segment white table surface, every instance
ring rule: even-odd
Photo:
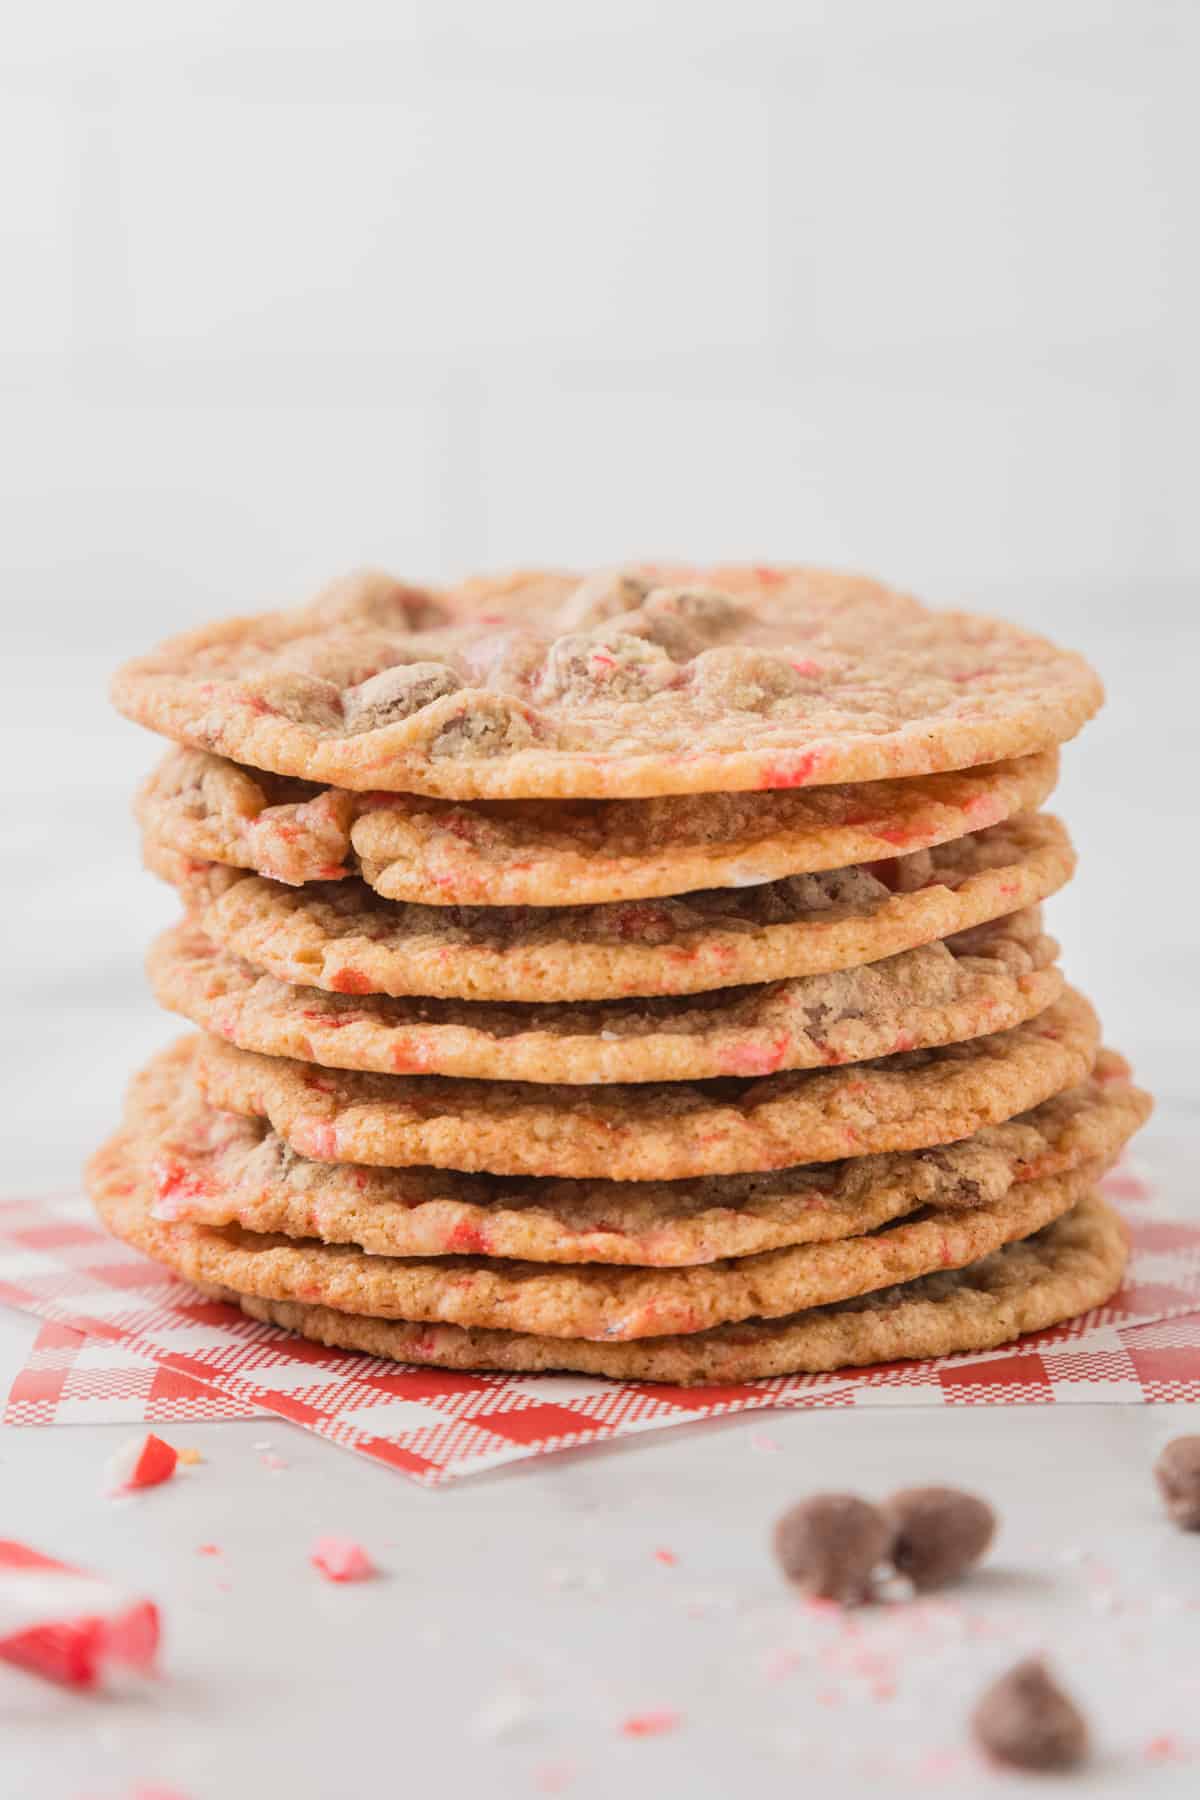
[[[1092,1715],[1098,1748],[1085,1791],[1104,1795],[1194,1795],[1200,1776],[1200,1540],[1166,1524],[1151,1481],[1151,1462],[1169,1435],[1200,1428],[1200,1407],[1077,1406],[929,1410],[900,1405],[866,1411],[777,1412],[689,1427],[525,1463],[432,1492],[277,1421],[179,1425],[162,1433],[206,1458],[162,1488],[115,1502],[100,1496],[105,1458],[132,1434],[128,1425],[0,1430],[2,1531],[151,1595],[165,1611],[165,1681],[148,1691],[97,1699],[68,1694],[0,1665],[0,1792],[9,1800],[131,1800],[141,1786],[165,1784],[194,1800],[255,1800],[266,1792],[313,1800],[372,1793],[725,1797],[752,1782],[754,1794],[792,1796],[816,1783],[841,1795],[1063,1791],[988,1770],[971,1752],[964,1723],[972,1697],[990,1677],[1030,1650],[1045,1650]],[[860,1610],[847,1625],[812,1614],[788,1595],[769,1558],[768,1527],[785,1504],[819,1487],[884,1494],[896,1484],[954,1481],[989,1497],[1003,1524],[987,1569],[937,1603]],[[308,1548],[326,1532],[361,1540],[381,1572],[368,1583],[334,1587],[309,1568]],[[1138,1162],[1188,1205],[1187,1121],[1158,1120]],[[35,1322],[0,1311],[0,1384],[17,1369]],[[679,1712],[678,1728],[654,1739],[623,1736],[623,1719],[662,1708]]]

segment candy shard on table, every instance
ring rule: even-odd
[[[120,1447],[107,1461],[105,1473],[105,1492],[111,1496],[122,1495],[143,1488],[159,1485],[174,1475],[179,1458],[175,1448],[152,1433],[147,1433],[143,1438],[131,1440]]]
[[[0,1540],[0,1657],[29,1672],[78,1690],[95,1689],[118,1670],[149,1678],[155,1673],[160,1636],[160,1615],[153,1601],[126,1596],[108,1583],[12,1540]]]
[[[366,1550],[356,1541],[336,1535],[326,1535],[315,1542],[310,1553],[310,1560],[319,1573],[332,1582],[343,1583],[367,1579],[375,1573],[374,1566]]]

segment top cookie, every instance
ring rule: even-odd
[[[937,612],[870,580],[808,569],[642,567],[588,577],[537,571],[471,581],[436,594],[373,573],[350,578],[301,609],[225,621],[176,638],[118,671],[112,693],[121,711],[171,738],[278,773],[359,790],[401,790],[457,798],[650,796],[821,785],[925,774],[1031,753],[1072,737],[1102,702],[1100,681],[1081,658],[1007,624],[958,612]]]

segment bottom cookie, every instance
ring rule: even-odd
[[[264,1300],[205,1285],[204,1292],[237,1304],[251,1317],[286,1327],[317,1343],[406,1363],[469,1370],[527,1373],[565,1371],[679,1385],[726,1384],[798,1373],[815,1373],[892,1361],[989,1350],[1074,1317],[1108,1300],[1120,1286],[1127,1258],[1127,1235],[1118,1214],[1094,1191],[1062,1217],[1032,1237],[1010,1244],[966,1268],[936,1273],[856,1299],[772,1320],[750,1321],[683,1336],[605,1343],[362,1317],[315,1305]]]

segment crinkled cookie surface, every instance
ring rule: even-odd
[[[1063,825],[1047,814],[1026,815],[937,847],[872,865],[804,875],[746,889],[718,889],[658,900],[559,908],[433,907],[386,901],[359,881],[313,883],[299,889],[209,862],[197,863],[149,840],[143,845],[147,866],[173,884],[214,943],[284,981],[341,994],[375,993],[478,1000],[558,1002],[700,992],[857,967],[1034,905],[1059,889],[1075,869],[1075,856]]]
[[[1095,1192],[1039,1233],[994,1252],[962,1270],[941,1272],[844,1302],[773,1320],[754,1320],[687,1335],[603,1343],[442,1324],[409,1323],[347,1314],[322,1305],[258,1299],[212,1283],[204,1291],[240,1306],[249,1316],[291,1330],[319,1344],[421,1366],[528,1373],[559,1371],[685,1386],[716,1386],[736,1392],[740,1384],[766,1378],[989,1350],[1068,1320],[1108,1301],[1120,1286],[1128,1256],[1128,1238],[1118,1213]]]
[[[210,1103],[220,1108],[265,1117],[295,1151],[316,1160],[402,1167],[420,1164],[469,1172],[653,1180],[748,1172],[956,1141],[1040,1103],[1089,1075],[1099,1047],[1099,1020],[1084,997],[1069,987],[1059,1001],[1023,1025],[958,1044],[829,1069],[797,1071],[750,1079],[581,1087],[332,1070],[239,1049],[212,1036],[201,1036],[196,1053],[197,1080]]]
[[[164,933],[150,949],[147,967],[159,1003],[241,1048],[336,1069],[574,1085],[705,1080],[843,1064],[949,1043],[1012,1027],[1044,1010],[1063,992],[1063,976],[1052,966],[1059,946],[1041,930],[1040,909],[1033,908],[857,968],[693,996],[534,1005],[338,994],[287,984],[218,948],[189,921]]]
[[[1088,1164],[1107,1165],[1150,1112],[1150,1097],[1133,1085],[1127,1063],[1113,1051],[1101,1050],[1092,1077],[1021,1115],[946,1147],[807,1165],[760,1175],[717,1176],[671,1183],[508,1179],[421,1168],[396,1170],[314,1161],[298,1156],[263,1120],[215,1110],[204,1100],[192,1078],[196,1039],[187,1037],[159,1054],[133,1079],[126,1107],[124,1133],[149,1147],[150,1210],[158,1221],[242,1226],[246,1231],[354,1245],[371,1254],[393,1257],[487,1256],[547,1263],[593,1263],[671,1268],[862,1235],[923,1208],[951,1211],[998,1201],[1015,1183],[1071,1173]]]
[[[391,789],[459,798],[645,796],[823,785],[925,774],[1030,754],[1071,738],[1102,701],[1101,683],[1083,660],[1009,624],[960,612],[935,612],[873,581],[814,569],[635,567],[588,577],[531,570],[434,593],[370,574],[343,581],[306,607],[201,627],[124,666],[114,679],[114,700],[128,716],[182,743],[281,774],[356,790]]]
[[[288,885],[339,880],[357,872],[388,899],[435,906],[574,906],[670,895],[708,888],[746,889],[795,874],[887,859],[956,839],[1040,806],[1057,780],[1058,756],[1054,750],[966,771],[791,792],[712,794],[637,800],[511,801],[458,805],[426,797],[332,789],[252,770],[208,753],[178,749],[165,758],[139,790],[134,807],[149,847],[191,859],[250,869]]]
[[[266,1299],[317,1304],[355,1315],[514,1330],[544,1336],[615,1341],[706,1331],[727,1322],[785,1316],[909,1280],[938,1269],[959,1268],[1046,1226],[1082,1198],[1099,1172],[1093,1167],[1016,1183],[995,1201],[919,1216],[860,1237],[794,1247],[682,1269],[575,1267],[471,1257],[416,1259],[369,1255],[349,1246],[160,1219],[150,1203],[149,1171],[158,1146],[154,1135],[126,1129],[97,1153],[90,1166],[92,1192],[105,1223],[118,1235],[190,1279]]]

